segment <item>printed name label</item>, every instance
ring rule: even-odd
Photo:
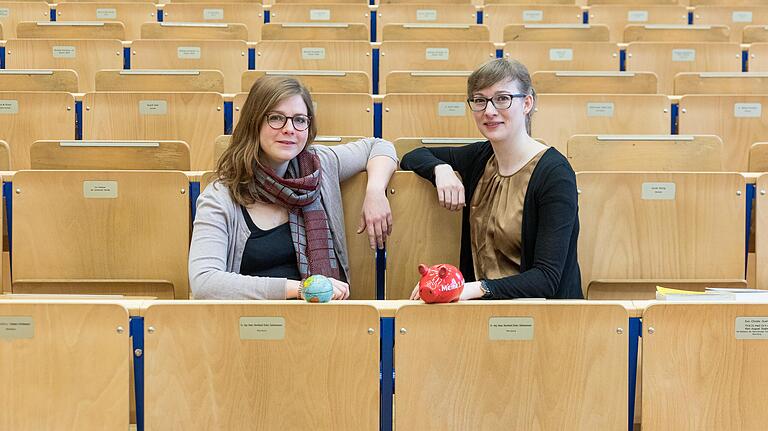
[[[630,22],[647,22],[649,16],[648,11],[640,10],[632,10],[628,12],[627,20]]]
[[[96,11],[96,18],[99,19],[116,19],[117,17],[117,10],[114,8],[97,8]]]
[[[52,54],[54,58],[76,58],[76,47],[72,46],[54,46],[52,49]]]
[[[5,115],[18,114],[19,110],[18,100],[0,100],[0,115]]]
[[[427,48],[425,54],[426,60],[449,60],[449,48]]]
[[[490,340],[494,341],[499,340],[533,340],[534,336],[534,319],[531,317],[491,317],[489,320],[489,326],[488,331]]]
[[[465,104],[461,102],[438,102],[438,115],[448,117],[461,117],[465,116]]]
[[[310,12],[310,20],[315,21],[327,21],[331,19],[331,11],[327,9],[311,9]]]
[[[437,10],[431,9],[417,9],[416,14],[416,21],[436,21],[438,16]]]
[[[285,319],[282,317],[241,317],[239,320],[239,332],[241,340],[281,340],[285,338]]]
[[[562,48],[558,49],[554,48],[549,50],[549,57],[550,61],[573,61],[573,50],[568,48]]]
[[[610,102],[588,102],[587,105],[587,116],[592,117],[612,117],[614,114],[614,103]]]
[[[695,49],[673,49],[672,52],[672,62],[691,62],[695,61],[696,57],[696,53]]]
[[[302,48],[302,59],[307,60],[322,60],[326,58],[325,48]]]
[[[85,198],[89,198],[104,199],[104,198],[113,199],[118,197],[118,185],[117,181],[83,181],[83,193]]]
[[[203,19],[206,20],[223,20],[224,18],[224,10],[219,8],[213,9],[209,9],[205,8],[207,9],[203,9]]]
[[[167,114],[167,101],[163,100],[141,100],[139,103],[139,112],[143,115],[163,115]]]
[[[31,316],[2,316],[0,319],[0,340],[26,339],[30,339],[34,338],[34,322]]]
[[[745,340],[768,339],[768,317],[737,317],[735,323],[735,333],[736,339]]]
[[[641,198],[644,200],[675,200],[676,188],[675,183],[663,183],[651,182],[642,184],[642,194]]]
[[[201,47],[177,47],[177,57],[180,59],[201,59]]]
[[[751,11],[734,11],[732,14],[732,22],[737,23],[737,22],[744,23],[751,23],[753,20],[753,15]]]
[[[542,10],[524,10],[522,13],[522,17],[523,21],[533,22],[542,21],[543,19],[543,15],[544,15]]]
[[[0,17],[9,17],[10,15],[10,9],[8,8],[0,8]]]
[[[734,103],[734,116],[738,118],[761,118],[761,103]]]

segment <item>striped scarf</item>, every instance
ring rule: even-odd
[[[254,175],[259,197],[266,201],[288,209],[290,228],[297,257],[298,269],[304,279],[317,273],[340,280],[340,273],[327,216],[322,203],[322,197],[320,192],[321,172],[320,160],[315,154],[305,150],[289,162],[286,178],[278,177],[272,169],[256,164]]]

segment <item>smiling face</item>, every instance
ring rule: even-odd
[[[297,156],[305,147],[308,139],[309,129],[301,131],[295,128],[292,120],[288,119],[282,128],[275,129],[269,125],[265,117],[259,132],[260,154],[260,162],[276,170]],[[294,95],[283,100],[274,107],[268,113],[278,113],[288,117],[293,117],[297,115],[308,115],[308,109],[301,95]]]
[[[524,98],[514,98],[507,109],[498,108],[489,100],[484,111],[473,111],[473,116],[477,126],[482,135],[492,142],[503,142],[526,133],[526,116],[533,107],[533,99],[531,95]],[[479,96],[489,99],[502,94],[509,95],[521,93],[517,81],[505,80],[475,92],[470,96]]]

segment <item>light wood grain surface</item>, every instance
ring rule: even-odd
[[[250,41],[248,26],[240,23],[212,23],[215,24],[224,24],[221,26],[211,26],[204,23],[200,23],[196,26],[191,25],[177,26],[170,23],[150,22],[145,22],[141,27],[141,39],[164,39],[187,40],[227,40]]]
[[[484,7],[483,12],[483,23],[489,26],[491,35],[491,40],[496,43],[502,43],[504,27],[508,24],[540,23],[545,24],[579,24],[583,23],[583,14],[581,8],[573,4],[569,5],[537,5],[491,4]]]
[[[0,71],[0,87],[5,91],[58,91],[74,93],[78,92],[78,78],[77,73],[73,70],[68,70],[60,69],[58,70],[36,70],[33,72],[28,71],[8,70]]]
[[[0,22],[4,39],[13,39],[17,38],[16,27],[19,22],[30,21],[50,21],[50,8],[46,3],[41,1],[29,2],[19,1],[21,2],[8,2],[4,3],[3,7],[9,10],[3,17],[0,17]]]
[[[377,297],[376,281],[376,251],[371,249],[367,232],[357,234],[357,229],[360,224],[360,216],[366,193],[367,179],[367,174],[363,172],[354,176],[341,185],[346,240],[350,269],[350,298],[355,299],[362,299],[371,300]],[[393,223],[398,224],[393,213]]]
[[[515,59],[523,63],[531,73],[542,71],[618,71],[620,63],[619,47],[616,43],[606,42],[592,42],[566,41],[550,42],[546,41],[536,42],[522,42],[507,42],[504,47],[505,57]],[[608,92],[602,89],[601,93]]]
[[[515,41],[576,41],[609,42],[609,30],[606,25],[574,24],[569,27],[559,24],[510,24],[504,27],[503,36],[504,43]]]
[[[623,39],[625,27],[629,24],[669,24],[688,25],[688,12],[685,6],[675,5],[659,5],[650,3],[660,3],[654,1],[644,5],[594,5],[589,7],[589,23],[594,24],[604,24],[609,26],[610,42],[627,42]],[[629,21],[633,19],[638,21]]]
[[[31,169],[75,170],[82,169],[109,170],[173,170],[184,171],[189,170],[190,164],[189,146],[185,143],[180,141],[158,141],[154,142],[138,141],[119,142],[87,141],[67,141],[63,146],[61,141],[37,141],[30,148]]]
[[[728,42],[730,39],[730,30],[728,26],[724,25],[709,25],[705,26],[695,25],[681,24],[676,26],[632,25],[627,25],[624,30],[624,34],[623,39],[625,43],[636,42],[663,42],[667,41],[676,42]]]
[[[674,79],[674,94],[678,95],[695,94],[760,94],[768,92],[768,74],[757,72],[736,72],[732,73],[678,73]]]
[[[225,89],[224,84],[225,78],[220,70],[160,70],[156,71],[142,70],[101,70],[96,73],[96,91],[137,91],[141,92],[164,91],[209,92],[223,93]],[[155,41],[137,41],[141,42],[157,42]],[[236,79],[233,74],[232,79]]]
[[[533,86],[538,94],[547,93],[587,93],[630,94],[657,94],[658,78],[653,72],[601,72],[567,72],[538,71],[532,73]]]
[[[238,23],[247,26],[248,41],[259,41],[264,20],[264,13],[263,6],[258,3],[243,2],[237,3],[222,3],[210,2],[206,4],[180,3],[173,2],[165,4],[163,8],[163,22],[193,22],[216,23]]]
[[[365,41],[313,41],[263,41],[256,45],[256,68],[260,70],[318,70],[357,71],[364,72],[371,76],[372,61],[371,59],[372,51],[370,43]]]
[[[768,8],[763,5],[758,6],[758,2],[752,5],[742,5],[738,6],[733,2],[721,2],[720,6],[697,6],[693,11],[693,21],[697,24],[711,24],[709,25],[724,24],[730,28],[730,42],[742,43],[742,33],[745,26],[752,24],[768,24]]]
[[[154,4],[146,2],[126,3],[111,2],[99,3],[63,2],[56,5],[56,18],[57,22],[73,21],[117,21],[123,23],[125,30],[125,38],[128,40],[135,40],[140,38],[140,28],[143,23],[157,21],[157,10]],[[114,17],[105,19],[105,16],[114,15]]]
[[[342,4],[335,2],[320,5],[316,4],[292,4],[284,2],[273,4],[270,8],[270,23],[296,23],[300,22],[307,23],[314,22],[323,23],[327,22],[338,23],[353,23],[362,24],[366,26],[370,26],[370,13],[372,13],[367,4],[360,3],[356,4]]]
[[[242,73],[242,92],[248,92],[256,80],[266,75],[275,76],[273,75],[293,77],[297,79],[313,93],[371,93],[371,85],[370,76],[364,72],[342,71],[282,71],[250,70]]]
[[[262,40],[270,40],[274,41],[283,40],[327,40],[370,41],[370,33],[369,26],[358,23],[303,23],[268,23],[263,25],[262,30]]]
[[[763,174],[757,180],[755,200],[756,204],[756,216],[755,229],[756,241],[755,245],[756,261],[756,287],[760,289],[768,289],[768,174]]]
[[[594,304],[583,301],[564,303],[533,303],[506,301],[432,306],[403,306],[397,311],[395,324],[397,384],[395,402],[395,424],[398,429],[439,430],[495,429],[554,430],[618,430],[626,428],[627,397],[627,310],[619,305]],[[489,319],[500,317],[528,318],[533,320],[533,338],[529,340],[489,340]]]
[[[469,25],[477,23],[477,14],[475,6],[467,2],[466,4],[430,4],[426,6],[422,4],[394,4],[390,3],[380,4],[376,10],[377,36],[381,34],[384,25],[389,24],[417,23],[436,24],[465,24]],[[380,35],[377,40],[381,40]]]
[[[382,133],[384,138],[393,141],[399,138],[428,136],[433,137],[481,137],[466,101],[466,94],[389,94],[384,97],[382,105]]]
[[[102,39],[109,40],[113,39],[122,40],[126,40],[125,26],[120,22],[105,22],[77,23],[57,22],[53,24],[47,21],[41,22],[18,22],[16,29],[18,38],[23,39]]]

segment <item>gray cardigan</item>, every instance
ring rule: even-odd
[[[286,299],[286,279],[239,275],[244,248],[250,232],[239,206],[232,199],[227,187],[217,181],[208,185],[197,200],[197,210],[189,255],[189,279],[193,297],[197,299]],[[387,156],[398,162],[394,147],[389,141],[373,138],[366,138],[352,143],[330,147],[319,145],[309,146],[320,158],[322,173],[320,188],[334,242],[336,253],[347,280],[349,279],[349,262],[345,237],[344,220],[340,183],[365,170],[368,160],[377,156]]]

